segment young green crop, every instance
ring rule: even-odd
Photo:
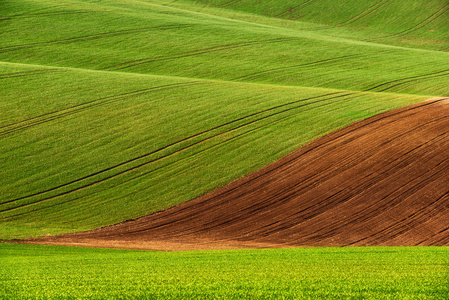
[[[292,26],[293,21],[309,22],[313,24],[321,25],[312,28],[321,32],[331,33],[334,35],[356,37],[363,40],[386,44],[407,46],[417,48],[447,50],[449,46],[447,38],[449,7],[448,2],[437,0],[424,1],[414,0],[403,0],[399,1],[379,0],[355,1],[351,0],[343,2],[332,0],[307,1],[285,0],[281,2],[274,0],[268,0],[262,1],[254,0],[229,1],[225,0],[196,0],[197,3],[203,3],[209,6],[230,10],[236,10],[263,16],[269,16],[278,19],[288,19],[288,25]],[[340,28],[345,28],[349,30],[350,34]],[[334,26],[338,26],[340,30],[334,30]]]
[[[190,252],[155,252],[77,248],[0,244],[0,298],[7,299],[156,299],[334,299],[444,299],[449,296],[449,287],[448,247],[377,248],[320,248],[245,250]]]

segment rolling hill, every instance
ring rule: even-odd
[[[274,1],[209,1],[111,0],[99,1],[7,0],[0,3],[0,159],[1,163],[0,210],[0,239],[23,238],[89,230],[144,216],[199,197],[265,166],[319,137],[374,115],[433,98],[448,96],[447,87],[449,73],[448,4],[444,1],[347,1],[345,5],[333,0],[284,1],[281,5]]]

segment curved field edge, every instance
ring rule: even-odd
[[[448,247],[394,247],[338,248],[313,248],[175,252],[158,252],[24,245],[0,244],[1,265],[0,272],[0,295],[1,299],[72,298],[109,299],[130,298],[196,299],[212,298],[217,299],[233,299],[252,298],[256,299],[279,298],[289,299],[358,298],[383,299],[387,298],[444,299],[448,297]]]

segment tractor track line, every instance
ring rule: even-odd
[[[86,198],[97,193],[98,192],[92,192],[94,193],[87,194],[80,197],[61,201],[53,204],[47,205],[44,207],[39,207],[32,210],[19,213],[12,215],[13,216],[0,217],[0,219],[5,220],[13,219],[21,216],[36,212],[53,207],[72,202],[82,199]],[[153,173],[164,168],[175,164],[185,160],[190,157],[186,157],[181,159],[153,169],[149,171],[147,171],[132,178],[119,183],[115,187],[120,186],[135,180]],[[194,154],[195,155],[205,152],[229,142],[243,136],[247,135],[252,132],[264,127],[265,125],[254,128],[247,131],[234,136],[230,138],[225,141],[213,145],[203,149],[199,151]],[[212,139],[215,137],[237,130],[239,128],[231,130],[228,132],[221,133],[216,136],[198,142],[183,149],[178,150],[166,156],[161,157],[147,163],[148,164],[160,161],[174,155],[178,154],[184,150],[200,144],[204,142]],[[19,207],[14,208],[5,210],[0,212],[1,213],[7,213],[13,210],[29,207],[33,205],[51,200],[64,195],[57,195],[56,197],[52,197],[35,202],[26,204]],[[111,178],[106,179],[95,183],[91,186],[80,187],[79,190],[86,188],[88,188],[101,183]],[[287,116],[271,122],[268,124],[276,123],[283,119],[289,117]],[[139,191],[140,193],[151,187],[151,186]],[[71,191],[68,191],[65,195],[76,191],[75,190]],[[136,193],[131,193],[124,196],[125,197],[135,194]],[[134,171],[131,169],[127,171]],[[257,119],[253,124],[258,121]],[[142,166],[138,166],[137,168]]]
[[[347,24],[351,24],[373,13],[388,3],[392,1],[390,0],[382,0],[358,14],[347,20],[336,25],[339,26],[345,25]]]
[[[223,3],[219,5],[214,6],[217,7],[223,8],[228,7],[232,5],[236,4],[242,1],[243,0],[230,0],[232,1],[228,1]]]
[[[274,17],[278,18],[282,18],[289,14],[290,13],[298,9],[303,8],[308,6],[314,2],[318,1],[316,0],[309,0],[302,3],[292,7],[283,12],[279,14],[274,16]]]
[[[28,76],[30,75],[46,73],[53,72],[66,72],[65,70],[61,69],[52,69],[49,68],[45,69],[39,69],[28,71],[17,72],[0,74],[0,80],[5,79],[20,77]]]
[[[383,89],[380,91],[383,92],[393,87],[403,84],[422,79],[427,79],[434,77],[446,76],[449,75],[449,69],[445,69],[445,70],[438,71],[420,75],[412,76],[394,80],[389,81],[372,87],[364,90],[364,92],[369,92],[379,88],[391,84],[396,83],[398,83],[394,85]]]
[[[370,41],[383,38],[394,37],[402,36],[420,29],[420,28],[424,27],[429,24],[436,20],[449,11],[449,4],[447,4],[440,9],[436,12],[422,21],[415,25],[407,29],[400,32],[395,33],[388,35],[372,38],[362,40],[364,41]]]
[[[320,60],[312,62],[295,65],[288,66],[284,67],[280,67],[266,70],[249,74],[232,79],[233,80],[237,81],[242,80],[246,80],[250,79],[251,80],[266,74],[273,73],[277,73],[292,69],[303,67],[313,66],[318,65],[325,64],[333,62],[337,62],[343,59],[357,57],[363,57],[362,55],[354,54],[350,55],[348,55],[332,58]]]
[[[125,165],[153,155],[166,149],[180,144],[193,139],[194,138],[218,129],[261,114],[272,111],[279,108],[305,101],[322,97],[331,96],[332,94],[324,95],[305,99],[264,110],[238,119],[221,125],[186,138],[158,149],[149,153],[140,156],[110,167],[83,177],[47,190],[17,198],[3,202],[0,205],[4,205],[33,197],[57,190],[93,177]],[[353,95],[353,93],[349,93],[328,98],[312,102],[289,108],[249,122],[250,123],[245,123],[225,132],[218,132],[213,136],[206,139],[195,142],[187,147],[180,149],[169,155],[185,150],[212,138],[238,129],[252,124],[276,115],[295,109],[338,98]],[[128,173],[142,167],[161,159],[166,158],[166,156],[147,162],[143,162],[136,166],[119,172],[104,179],[98,180],[93,184],[97,184],[116,177],[123,174]],[[57,197],[91,186],[91,184],[66,192],[62,193],[56,196]],[[0,210],[0,212],[9,211],[10,209],[5,210]],[[54,198],[55,197],[50,197],[41,201]],[[21,206],[14,208],[15,209],[21,208]],[[38,203],[39,202],[33,202],[29,204]]]
[[[402,35],[415,31],[431,23],[439,18],[447,12],[449,11],[449,4],[446,5],[442,7],[442,8],[432,15],[414,26],[408,29],[398,33],[394,34],[393,35],[393,36]]]
[[[2,137],[12,133],[38,125],[44,124],[65,117],[93,108],[123,100],[132,97],[134,97],[146,94],[150,92],[171,89],[193,85],[208,84],[208,83],[197,81],[191,81],[193,82],[178,83],[159,86],[129,92],[97,99],[86,102],[59,110],[33,117],[28,119],[2,126],[0,126],[0,137]]]

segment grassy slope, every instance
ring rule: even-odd
[[[0,244],[0,279],[0,298],[5,299],[121,299],[125,298],[156,299],[347,299],[445,299],[449,296],[447,260],[448,247],[382,248],[327,248],[184,252],[164,252],[132,251]]]
[[[269,18],[230,10],[232,8],[254,13],[273,15],[250,1],[235,1],[235,5],[224,10],[184,1],[50,1],[2,1],[0,24],[0,160],[2,170],[0,192],[0,238],[12,238],[89,229],[140,216],[193,198],[267,164],[317,136],[380,112],[436,96],[448,95],[449,56],[439,38],[448,32],[448,25],[439,21],[448,15],[435,14],[435,9],[445,13],[445,3],[432,1],[418,9],[428,14],[401,14],[383,30],[384,19],[375,18],[375,13],[389,14],[396,9],[390,1],[364,18],[338,26],[347,15],[356,15],[379,2],[366,0],[333,17],[319,7],[333,5],[336,1],[310,1],[298,21]],[[410,31],[405,43],[401,31],[407,30],[426,16],[432,21],[428,26],[438,26],[437,37],[430,39],[427,25]],[[407,9],[417,6],[417,1],[408,0]],[[372,40],[393,33],[399,35]]]
[[[428,1],[410,0],[393,1],[388,0],[353,1],[344,3],[333,0],[285,0],[281,2],[274,0],[241,0],[237,1],[221,0],[196,0],[197,3],[203,3],[209,6],[241,11],[277,18],[311,23],[319,26],[307,26],[312,30],[318,30],[340,36],[358,37],[363,40],[388,44],[442,50],[449,50],[449,43],[447,33],[449,28],[448,21],[449,4],[443,0],[432,0]],[[345,28],[353,29],[348,33],[341,29]],[[292,22],[288,22],[286,26],[292,26]],[[335,31],[335,26],[339,27]]]

